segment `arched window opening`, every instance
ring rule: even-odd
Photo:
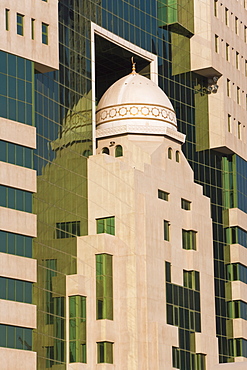
[[[168,158],[171,159],[172,159],[172,149],[170,146],[168,149]]]
[[[91,154],[92,156],[92,154],[91,150],[85,150],[82,155],[85,157],[87,157],[88,158]]]
[[[123,156],[123,149],[121,145],[117,145],[115,151],[115,157],[118,157]]]
[[[109,148],[105,147],[102,149],[102,154],[106,154],[109,155]]]
[[[178,162],[179,164],[180,160],[180,155],[179,151],[176,151],[176,162]]]

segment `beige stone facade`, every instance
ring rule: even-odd
[[[13,0],[2,0],[0,6],[0,17],[1,21],[0,34],[0,50],[8,52],[30,60],[35,62],[36,69],[41,72],[46,72],[51,70],[58,69],[58,0],[51,0],[47,1],[37,0],[39,1],[26,0],[21,2]],[[22,15],[23,25],[23,35],[17,34],[17,14]],[[48,43],[46,44],[42,42],[42,24],[48,25]]]

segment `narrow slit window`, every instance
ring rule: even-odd
[[[168,148],[168,158],[171,159],[172,159],[172,148]]]
[[[232,115],[228,114],[228,132],[231,132],[231,116]]]
[[[165,241],[169,241],[170,239],[170,222],[165,220],[164,221],[164,239]]]
[[[230,56],[229,49],[230,51],[229,45],[230,44],[226,43],[226,60],[229,61],[230,60]]]
[[[241,122],[238,122],[238,139],[241,139]]]
[[[239,54],[236,50],[236,68],[239,69]]]
[[[34,40],[35,34],[34,27],[35,29],[35,19],[32,18],[31,21],[31,39]]]
[[[8,32],[9,30],[9,9],[5,9],[5,28]]]
[[[219,36],[217,35],[215,35],[215,52],[218,53],[219,53]]]
[[[239,18],[235,17],[235,33],[238,34],[238,19]]]
[[[230,81],[231,80],[227,79],[227,96],[230,97]]]
[[[229,12],[228,8],[225,8],[225,25],[227,25],[228,27],[229,23]]]
[[[237,87],[237,104],[240,104],[240,89],[241,88]]]
[[[214,0],[214,16],[217,17],[218,17],[218,0]]]

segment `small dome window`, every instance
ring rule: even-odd
[[[178,162],[179,164],[180,160],[180,155],[179,151],[176,151],[176,162]]]
[[[168,158],[171,159],[172,159],[172,149],[170,146],[168,149]]]
[[[123,156],[123,149],[121,145],[117,145],[115,149],[115,157],[119,157]]]
[[[102,149],[102,154],[106,154],[109,155],[109,148],[105,147]]]
[[[92,156],[92,154],[91,150],[85,150],[82,155],[85,157],[87,157],[88,158],[91,154]]]

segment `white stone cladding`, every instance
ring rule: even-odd
[[[196,334],[196,352],[206,353],[207,369],[211,369],[218,361],[215,325],[212,234],[209,199],[202,195],[202,188],[193,182],[193,172],[183,154],[179,143],[163,136],[129,135],[125,134],[114,138],[105,138],[98,141],[97,155],[88,158],[88,186],[89,236],[77,237],[77,261],[78,275],[67,276],[67,295],[87,295],[87,321],[90,326],[87,336],[87,364],[68,364],[70,369],[156,369],[172,369],[172,346],[178,346],[178,327],[166,324],[165,260],[172,264],[172,283],[183,286],[183,270],[195,270],[200,272],[201,306],[201,318],[202,332]],[[96,320],[96,283],[95,256],[99,253],[107,253],[113,255],[113,285],[114,309],[113,320]],[[96,355],[96,341],[107,341],[114,342],[114,364],[95,364]],[[96,218],[115,216],[116,235],[96,234]],[[197,230],[197,251],[182,249],[182,228]],[[170,220],[170,241],[164,241],[163,220]],[[169,201],[158,199],[158,188],[169,193]],[[181,198],[191,201],[191,210],[187,211],[181,208]],[[113,157],[116,145],[123,146],[123,156],[118,158]],[[110,155],[101,154],[103,146],[110,148]],[[168,159],[168,148],[172,148],[173,159]],[[176,162],[176,151],[179,151],[179,162]]]
[[[35,62],[35,68],[40,72],[45,72],[58,69],[59,64],[58,47],[58,0],[51,0],[47,1],[37,0],[27,0],[23,1],[9,0],[1,0],[0,5],[0,50],[28,59]],[[16,21],[17,13],[24,16],[23,23],[24,28],[23,35],[17,35],[17,23]],[[48,25],[48,45],[42,43],[42,23]],[[9,26],[7,31],[5,13],[6,9],[9,10]],[[33,40],[31,33],[32,26],[31,24],[33,18],[33,27],[34,35]]]

